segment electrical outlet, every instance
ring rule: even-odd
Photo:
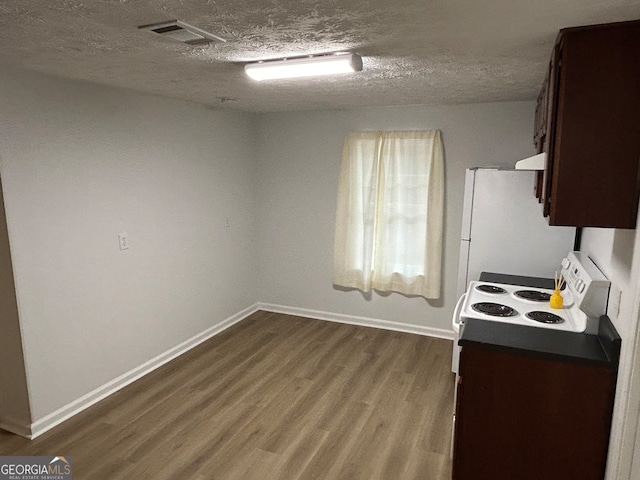
[[[119,244],[119,248],[120,250],[124,250],[129,249],[128,233],[126,232],[122,232],[118,234]]]

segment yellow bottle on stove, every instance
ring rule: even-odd
[[[555,289],[553,293],[550,298],[550,307],[554,309],[562,309],[563,307],[563,298],[561,294],[559,289]]]

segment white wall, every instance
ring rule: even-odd
[[[637,478],[637,472],[632,475],[630,470],[633,454],[640,397],[637,383],[633,389],[631,381],[634,376],[639,377],[635,365],[638,345],[634,343],[637,334],[639,301],[638,294],[640,290],[638,268],[634,268],[634,252],[637,264],[638,253],[634,251],[640,240],[637,230],[585,228],[582,237],[581,250],[589,255],[611,282],[611,287],[607,312],[622,339],[622,349],[618,374],[618,378],[607,469],[607,479]]]
[[[13,271],[6,222],[4,203],[2,199],[2,189],[0,184],[0,427],[17,430],[22,425],[29,425],[31,416],[29,404],[22,342],[15,291]]]
[[[21,72],[0,73],[0,174],[2,178],[33,420],[39,419],[253,304],[256,298],[254,268],[255,180],[254,117],[246,114],[214,112],[196,104]],[[129,232],[130,250],[118,250],[118,232]],[[230,229],[223,224],[228,216]]]
[[[630,294],[632,264],[634,248],[635,230],[621,229],[585,228],[582,235],[581,251],[586,252],[594,262],[611,282],[611,287],[607,313],[621,335],[626,334],[636,325],[632,319],[619,316],[619,308],[621,301],[625,296]]]
[[[385,320],[450,331],[450,319],[456,299],[456,281],[465,169],[474,166],[499,166],[512,167],[516,161],[534,153],[532,142],[533,102],[512,103],[377,108],[336,111],[264,114],[259,117],[258,151],[259,155],[259,197],[258,233],[260,254],[259,299],[263,302],[305,309]],[[334,225],[338,176],[343,142],[349,131],[368,130],[401,130],[405,129],[438,129],[442,130],[445,153],[446,185],[443,295],[440,300],[429,302],[422,298],[408,298],[398,294],[383,295],[375,293],[364,295],[357,291],[339,291],[332,286],[332,264]]]

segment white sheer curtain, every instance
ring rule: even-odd
[[[428,131],[382,132],[352,132],[345,141],[339,182],[334,251],[334,285],[368,291],[372,289],[436,298],[440,296],[443,223],[444,173],[443,151],[440,130]]]

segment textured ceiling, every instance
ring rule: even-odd
[[[546,65],[559,28],[640,18],[639,0],[236,0],[0,0],[0,67],[5,70],[17,67],[59,76],[132,89],[199,102],[213,108],[252,111],[279,111],[371,106],[534,100],[544,76]],[[363,71],[353,75],[256,83],[245,77],[242,66],[247,61],[344,51],[357,51],[363,58]],[[136,29],[138,25],[178,19],[225,38],[227,42],[198,47],[176,43],[149,32]]]

